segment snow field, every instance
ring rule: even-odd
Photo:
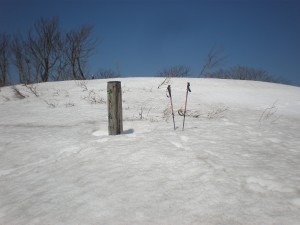
[[[175,111],[184,106],[186,81],[190,82],[192,91],[189,95],[188,108],[191,116],[186,117],[185,131],[181,131],[183,119],[176,113],[175,117],[178,130],[174,131],[170,114],[164,112],[169,106],[169,100],[165,94],[165,87],[156,89],[162,79],[156,78],[122,78],[123,102],[124,134],[116,136],[107,136],[107,106],[102,100],[94,104],[92,99],[106,100],[106,80],[97,80],[89,81],[85,85],[73,81],[38,84],[37,89],[40,96],[36,98],[25,86],[16,86],[29,97],[18,99],[9,87],[1,88],[0,97],[0,224],[298,224],[300,220],[300,122],[300,89],[295,87],[258,82],[202,79],[171,79],[172,94]]]

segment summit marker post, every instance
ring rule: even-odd
[[[108,129],[109,135],[117,135],[122,133],[123,131],[123,126],[122,105],[122,93],[121,82],[119,81],[111,81],[107,83],[107,94],[108,114]]]

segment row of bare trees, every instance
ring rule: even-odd
[[[9,84],[10,67],[14,66],[18,72],[19,78],[19,82],[26,84],[32,83],[73,79],[78,80],[83,80],[89,78],[87,74],[88,70],[88,62],[89,58],[99,42],[97,38],[93,38],[92,33],[94,28],[90,25],[84,25],[78,28],[66,32],[62,32],[59,25],[59,20],[56,16],[50,19],[40,18],[24,36],[18,34],[11,36],[7,34],[0,34],[0,86],[4,86]],[[217,70],[224,62],[223,49],[215,46],[208,52],[197,77],[221,78],[226,79],[254,80],[283,83],[287,82],[274,78],[264,70],[245,66],[237,66],[226,70],[222,69]],[[187,77],[191,75],[190,67],[180,65],[167,68],[159,72],[158,76],[163,77]],[[103,69],[93,76],[93,78],[112,78],[121,76],[119,71],[108,69]]]
[[[266,70],[254,68],[253,67],[237,65],[228,69],[219,69],[224,63],[226,59],[223,53],[223,49],[214,45],[208,53],[201,67],[198,77],[216,78],[223,79],[249,80],[263,81],[267,82],[282,83],[289,84],[289,82],[281,78],[276,78],[268,73]],[[159,72],[157,76],[162,77],[168,78],[175,77],[187,77],[191,75],[190,68],[181,64],[180,66],[174,66],[166,68]]]
[[[84,25],[76,29],[71,30],[65,33],[62,32],[59,25],[59,19],[56,17],[49,19],[42,18],[37,21],[25,36],[18,34],[11,37],[6,34],[0,34],[0,85],[4,86],[9,83],[9,69],[11,65],[16,67],[19,77],[20,83],[26,84],[40,82],[46,82],[52,80],[83,79],[87,79],[87,66],[88,60],[98,43],[98,39],[92,37],[93,26],[89,25]]]

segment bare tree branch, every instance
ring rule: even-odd
[[[40,64],[41,70],[40,77],[41,81],[45,82],[48,81],[51,74],[53,72],[60,55],[59,53],[60,49],[59,49],[61,38],[61,34],[59,30],[59,23],[58,18],[55,17],[49,20],[42,18],[34,24],[34,31],[30,30],[28,34],[28,39],[26,43],[26,46],[29,51],[31,55],[31,60],[34,60],[34,62]]]
[[[32,82],[31,72],[30,65],[30,61],[26,54],[25,44],[21,37],[17,35],[15,35],[11,44],[11,50],[13,54],[13,58],[14,58],[13,62],[17,69],[19,73],[19,77],[20,83],[24,83],[27,84]]]
[[[95,48],[99,40],[91,38],[92,30],[93,32],[93,27],[90,25],[85,25],[80,28],[76,30],[71,31],[66,34],[66,38],[65,53],[67,57],[69,65],[71,69],[73,75],[73,79],[87,79],[86,74],[85,67],[90,56],[92,52]]]
[[[223,64],[226,58],[225,56],[222,56],[223,50],[223,48],[217,48],[215,44],[209,52],[202,67],[201,72],[200,71],[199,77],[204,76],[208,76],[210,70],[218,67]]]
[[[10,52],[9,43],[9,36],[6,34],[0,34],[0,86],[4,86],[8,85],[9,81],[9,56]]]

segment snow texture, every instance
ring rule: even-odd
[[[176,126],[179,127],[174,131],[171,117],[169,100],[166,96],[166,86],[156,88],[164,80],[160,78],[119,78],[122,83],[123,101],[124,134],[115,136],[108,136],[106,93],[107,80],[75,81],[44,83],[26,87],[21,85],[15,87],[26,97],[21,99],[11,87],[0,88],[0,224],[11,225],[115,224],[158,224],[173,225],[196,224],[261,225],[282,224],[295,225],[300,223],[300,88],[291,86],[259,82],[206,79],[171,79]],[[183,118],[176,111],[184,107],[187,80],[191,83],[191,94],[189,92],[185,130],[181,131]],[[30,87],[37,92],[38,97],[31,92]]]

